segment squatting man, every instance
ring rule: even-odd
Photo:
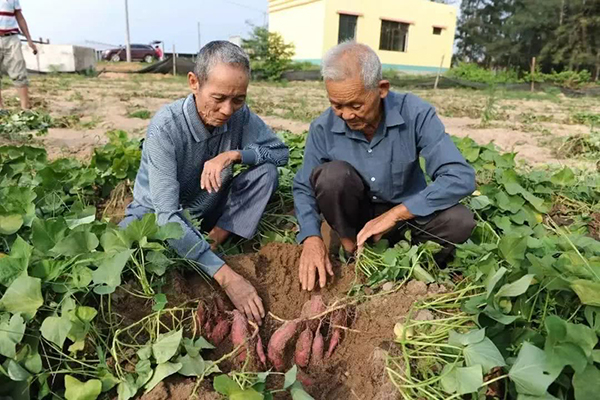
[[[365,45],[347,41],[331,49],[324,57],[322,71],[331,107],[311,124],[302,167],[295,178],[293,191],[296,213],[300,226],[298,241],[303,244],[299,275],[303,290],[314,290],[316,281],[322,288],[333,273],[327,249],[321,235],[322,225],[331,227],[338,236],[345,251],[352,253],[370,239],[377,241],[384,235],[392,241],[399,240],[410,225],[415,241],[434,240],[444,247],[435,259],[442,264],[452,253],[454,244],[466,241],[475,226],[473,214],[457,202],[475,190],[474,173],[447,134],[433,107],[413,95],[390,92],[390,83],[382,79],[381,64],[375,52]],[[201,49],[194,72],[187,75],[192,94],[161,109],[150,123],[134,188],[134,200],[127,208],[121,227],[149,213],[156,213],[159,224],[178,222],[184,230],[183,238],[169,242],[179,255],[195,262],[219,283],[234,305],[249,318],[260,323],[265,314],[263,304],[254,287],[215,254],[214,250],[232,234],[247,238],[253,236],[269,199],[278,185],[277,167],[288,163],[289,150],[266,125],[245,104],[250,75],[249,57],[235,44],[217,40]],[[209,243],[186,217],[185,211],[202,221],[202,229],[208,232]],[[433,181],[429,186],[419,165],[419,156],[425,157],[427,172]],[[249,165],[246,171],[233,177],[234,163]]]

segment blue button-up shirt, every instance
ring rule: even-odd
[[[432,106],[414,95],[390,92],[384,100],[384,115],[376,133],[369,143],[362,132],[351,130],[341,118],[336,116],[330,107],[311,124],[305,150],[304,164],[295,177],[293,189],[296,215],[300,225],[299,242],[310,236],[320,236],[321,216],[310,180],[313,169],[319,165],[334,160],[346,161],[354,167],[368,186],[371,201],[397,205],[403,203],[414,216],[427,216],[439,210],[447,209],[475,190],[475,174],[473,168],[468,164],[452,141]],[[428,186],[419,162],[420,155],[425,159],[426,171],[433,181]]]

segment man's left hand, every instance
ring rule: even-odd
[[[201,175],[201,189],[206,189],[209,193],[218,192],[222,185],[221,174],[223,170],[233,163],[241,161],[241,153],[238,151],[228,151],[218,155],[212,159],[205,162],[202,174]]]
[[[375,242],[379,241],[381,237],[395,227],[398,222],[408,220],[414,218],[414,216],[402,203],[381,215],[369,221],[357,235],[357,245],[359,249],[363,247],[365,242],[372,236]]]

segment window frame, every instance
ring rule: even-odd
[[[443,28],[441,27],[439,27],[433,26],[433,35],[440,36],[441,36],[443,32]]]
[[[380,37],[379,50],[384,51],[391,51],[404,53],[408,52],[408,41],[411,24],[407,22],[395,21],[382,18],[381,20]],[[395,48],[394,43],[395,41],[393,28],[390,28],[390,24],[396,24],[397,30],[400,36],[397,38],[398,42],[398,49]],[[384,47],[384,43],[388,45]],[[402,33],[404,33],[403,38]]]
[[[344,41],[351,40],[356,40],[357,35],[358,23],[358,19],[359,15],[341,12],[338,12],[339,16],[338,23],[338,44]],[[352,37],[346,37],[342,39],[342,20],[344,17],[348,18],[353,18],[354,24],[354,31]]]

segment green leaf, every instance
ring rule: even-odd
[[[503,285],[498,291],[495,296],[498,298],[503,297],[515,297],[525,293],[531,284],[535,276],[534,274],[529,274],[522,277],[516,281],[509,284]]]
[[[103,393],[107,392],[113,388],[121,382],[106,369],[101,369],[98,373],[98,377],[100,380],[102,384],[102,391]]]
[[[102,382],[97,379],[90,380],[84,383],[69,375],[65,375],[65,396],[66,400],[96,400],[102,391]]]
[[[573,378],[573,385],[575,393],[575,400],[597,400],[600,392],[600,370],[590,363],[584,371],[580,372],[576,372]]]
[[[121,381],[118,386],[117,389],[118,396],[118,400],[128,400],[132,398],[136,395],[138,388],[132,375],[126,375],[125,380]]]
[[[14,314],[21,313],[26,320],[32,319],[35,315],[38,309],[43,303],[43,299],[41,291],[41,280],[37,278],[33,278],[23,274],[13,281],[0,300],[0,309]]]
[[[486,196],[481,195],[483,196],[472,197],[470,200],[470,204],[471,208],[478,211],[484,209],[490,205],[491,205],[491,203],[490,199]]]
[[[67,228],[67,224],[63,218],[56,218],[43,220],[38,218],[35,218],[32,224],[32,242],[37,250],[45,253],[52,249],[59,242],[64,238]]]
[[[154,303],[152,307],[153,312],[154,311],[160,311],[164,309],[168,301],[166,295],[163,293],[157,293],[154,297]]]
[[[123,230],[113,229],[115,230],[107,230],[101,237],[100,242],[105,252],[119,252],[127,250],[131,248],[131,242]]]
[[[582,279],[574,280],[570,285],[572,289],[577,295],[582,303],[586,305],[600,307],[600,283]]]
[[[550,211],[549,207],[545,204],[544,200],[534,195],[527,191],[523,191],[521,194],[537,211],[544,214]]]
[[[286,389],[290,387],[296,382],[297,378],[297,367],[295,364],[290,370],[285,373],[285,377],[283,389]]]
[[[99,266],[92,274],[94,283],[98,285],[105,285],[110,288],[115,288],[121,284],[121,275],[124,268],[134,251],[135,250],[126,250],[121,252],[113,254],[107,254],[107,257],[101,262]]]
[[[137,363],[135,368],[137,376],[135,383],[137,388],[144,386],[151,378],[153,373],[151,364],[150,360],[146,359],[147,360],[141,360]]]
[[[291,393],[292,400],[314,400],[314,398],[307,393],[304,388],[300,382],[296,381],[292,386],[290,389],[290,395]]]
[[[575,175],[571,169],[565,166],[562,170],[554,174],[550,179],[553,184],[562,186],[574,184],[576,182]]]
[[[236,392],[241,391],[240,386],[234,381],[226,375],[223,374],[215,377],[213,381],[213,387],[217,392],[226,396],[230,396],[231,394]]]
[[[499,250],[501,255],[512,265],[518,267],[525,258],[525,252],[527,248],[527,239],[519,235],[507,235],[502,237],[498,245]]]
[[[43,337],[49,341],[55,344],[62,349],[65,341],[73,325],[68,316],[64,315],[61,317],[55,317],[57,316],[48,317],[43,321],[40,330]]]
[[[512,323],[520,317],[513,315],[508,315],[504,314],[495,308],[489,305],[487,305],[483,312],[486,315],[494,320],[503,324],[508,325]]]
[[[12,359],[7,359],[3,366],[6,370],[10,379],[19,382],[28,380],[31,376],[31,374],[14,360]]]
[[[23,338],[26,326],[26,325],[22,317],[18,314],[13,315],[9,321],[8,314],[4,314],[0,320],[0,354],[8,358],[16,358],[16,345],[20,343]]]
[[[483,378],[481,366],[463,367],[458,367],[449,363],[443,369],[441,382],[443,390],[449,393],[456,393],[460,395],[463,395],[476,392],[483,384]]]
[[[525,203],[525,200],[520,196],[511,196],[507,195],[504,191],[500,191],[496,196],[496,200],[499,208],[503,210],[511,212],[513,215],[520,211]]]
[[[179,223],[172,222],[158,227],[158,232],[153,235],[149,235],[150,239],[165,241],[171,239],[180,239],[183,235],[183,229]]]
[[[510,379],[515,383],[518,394],[519,393],[537,396],[541,396],[545,394],[549,386],[556,378],[561,371],[552,371],[548,363],[544,351],[527,342],[524,342],[516,360],[509,372]]]
[[[152,350],[151,346],[147,345],[138,350],[137,353],[138,357],[142,360],[147,360],[150,358],[152,354]]]
[[[180,330],[168,332],[168,333],[159,335],[156,342],[152,346],[153,354],[157,363],[160,364],[164,363],[173,357],[177,352],[182,339],[183,330],[181,328]]]
[[[494,275],[490,277],[486,284],[486,289],[487,297],[489,297],[497,284],[507,271],[507,269],[503,267],[501,267]]]
[[[11,247],[10,256],[0,258],[0,284],[8,287],[13,281],[27,269],[34,248],[26,242],[18,235]]]
[[[82,254],[86,254],[94,250],[99,244],[98,238],[93,233],[85,231],[74,231],[55,245],[50,251],[54,254],[68,256],[74,256]]]
[[[19,352],[17,358],[27,370],[33,374],[40,374],[43,368],[41,356],[38,352],[37,348],[38,342],[38,338],[28,338],[29,343],[26,343]]]
[[[154,236],[154,235],[158,234],[158,227],[156,223],[156,215],[153,213],[147,213],[141,220],[137,220],[130,223],[125,230],[125,233],[128,239],[133,242],[138,242],[145,238],[149,238]]]
[[[182,368],[182,364],[166,362],[158,364],[153,375],[151,380],[144,386],[145,390],[145,394],[149,392],[157,385],[167,377],[178,372]]]
[[[182,365],[182,367],[179,371],[179,374],[190,377],[198,377],[202,376],[206,368],[204,360],[199,355],[194,357],[193,357],[188,354],[187,355],[178,357],[176,361]]]
[[[506,364],[503,357],[495,345],[490,339],[486,337],[481,342],[470,344],[463,350],[467,367],[479,365],[482,367],[484,375],[488,373],[494,368],[497,367],[505,366]]]
[[[470,331],[464,334],[459,333],[453,330],[450,331],[449,335],[448,344],[455,346],[461,347],[466,346],[472,344],[478,343],[484,340],[485,336],[485,329],[479,329]]]
[[[159,276],[164,275],[168,267],[174,263],[161,252],[157,251],[150,251],[146,259],[147,263],[145,265],[145,269]]]
[[[0,215],[0,235],[11,235],[19,231],[19,229],[23,226],[24,222],[22,216],[18,214],[12,214],[8,215]]]

